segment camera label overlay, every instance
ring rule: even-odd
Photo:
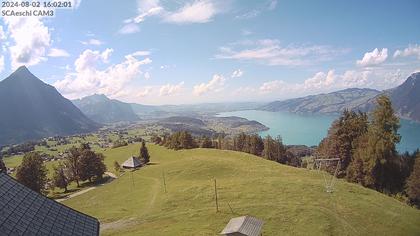
[[[61,9],[73,9],[73,5],[74,5],[72,1],[12,1],[2,0],[0,5],[1,7],[1,17],[54,17],[56,14],[56,10]]]

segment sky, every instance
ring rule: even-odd
[[[70,0],[73,4],[71,9],[55,9],[54,17],[0,17],[0,79],[4,79],[21,65],[26,65],[32,73],[45,82],[54,86],[65,98],[74,99],[94,94],[104,94],[113,99],[144,104],[181,104],[215,102],[271,101],[329,92],[352,87],[371,88],[382,90],[398,86],[412,73],[420,70],[420,21],[418,17],[420,1],[401,0],[397,1],[361,0],[347,1],[325,0],[321,1],[251,0],[131,0],[124,1],[110,0]]]

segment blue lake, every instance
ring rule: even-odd
[[[339,116],[327,115],[305,115],[283,112],[274,112],[251,110],[245,110],[247,111],[224,112],[219,114],[220,117],[235,116],[257,121],[265,125],[270,128],[268,131],[259,132],[262,137],[268,135],[275,136],[279,135],[282,137],[285,144],[302,144],[310,146],[314,145],[318,145],[321,140],[326,137],[328,129],[332,122]],[[406,120],[401,120],[401,127],[398,131],[403,138],[397,147],[399,152],[413,151],[420,147],[420,123],[418,123]]]

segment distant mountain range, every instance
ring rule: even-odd
[[[96,122],[101,123],[131,122],[140,120],[139,118],[135,113],[131,105],[132,104],[122,102],[114,99],[110,99],[102,94],[95,94],[90,96],[75,100],[72,101],[86,116]]]
[[[214,117],[209,120],[199,120],[207,125],[196,124],[190,120],[183,118],[181,124],[176,118],[180,116],[185,117],[208,117],[219,112],[241,110],[256,109],[270,111],[285,111],[299,113],[315,113],[336,114],[341,113],[344,109],[370,111],[374,108],[376,98],[382,93],[388,94],[391,98],[394,108],[401,117],[414,120],[420,121],[420,73],[414,73],[402,84],[395,88],[384,91],[369,89],[352,88],[325,94],[314,95],[282,101],[276,101],[266,104],[253,102],[237,103],[211,103],[188,105],[172,105],[156,106],[126,103],[97,94],[72,101],[64,98],[54,87],[43,82],[33,75],[26,67],[22,66],[0,83],[0,145],[22,142],[28,140],[57,135],[69,135],[90,132],[100,127],[99,123],[134,122],[141,119],[160,120],[165,124],[176,125],[193,123],[196,127],[210,126],[212,130],[220,132],[217,122],[226,122],[226,120],[218,120]],[[237,121],[236,119],[226,126],[234,128]],[[259,124],[246,124],[253,127]]]
[[[400,116],[413,120],[420,121],[420,72],[411,75],[404,83],[397,87],[386,92],[390,95],[394,107]]]
[[[402,84],[395,88],[383,91],[367,89],[352,88],[325,94],[313,95],[300,98],[290,99],[282,101],[275,101],[259,107],[258,110],[275,111],[284,111],[296,113],[309,113],[336,114],[341,113],[344,109],[365,111],[371,111],[375,106],[376,98],[380,95],[385,93],[390,96],[395,110],[398,114],[401,117],[413,120],[420,121],[420,73],[414,73]]]
[[[297,113],[339,113],[347,109],[351,109],[363,107],[366,102],[382,93],[378,90],[368,89],[351,88],[326,94],[313,95],[300,98],[272,102],[260,108],[261,110],[274,111],[285,111]]]
[[[57,135],[69,135],[88,132],[96,129],[100,126],[88,118],[70,101],[62,96],[54,87],[43,82],[33,75],[26,67],[22,66],[4,80],[0,82],[0,145],[22,142],[28,140]]]

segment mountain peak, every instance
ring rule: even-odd
[[[80,100],[84,100],[94,102],[103,102],[111,100],[105,95],[103,94],[96,94],[95,92],[95,94],[81,98]]]
[[[8,78],[13,78],[13,80],[22,80],[35,79],[39,80],[36,76],[31,73],[27,67],[23,65],[24,66],[21,66],[17,69],[11,74],[10,74]]]
[[[420,72],[414,72],[414,74],[413,72],[407,80],[408,81],[412,82],[419,81],[420,81]]]

